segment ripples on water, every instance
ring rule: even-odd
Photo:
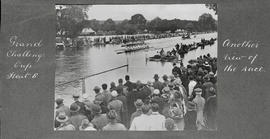
[[[99,75],[86,79],[86,92],[90,94],[90,98],[93,99],[95,93],[91,90],[96,86],[101,86],[102,83],[107,83],[109,87],[109,85],[112,81],[116,83],[119,78],[124,78],[125,75],[130,75],[131,81],[135,81],[140,80],[144,83],[148,81],[153,81],[153,75],[158,74],[161,76],[165,74],[170,75],[172,67],[172,63],[166,63],[147,61],[146,58],[153,56],[163,47],[165,51],[172,50],[177,43],[189,44],[195,42],[199,42],[202,38],[207,39],[213,38],[217,38],[217,33],[213,33],[209,34],[197,35],[196,38],[188,39],[184,40],[180,37],[167,38],[152,40],[144,41],[152,48],[127,54],[116,54],[116,50],[121,49],[121,45],[106,45],[87,47],[80,49],[69,48],[62,50],[57,50],[56,57],[56,62],[55,85],[59,84],[76,79],[117,67],[127,64],[128,60],[129,68],[127,73],[127,68],[123,68],[112,71]],[[72,99],[71,94],[75,92],[81,92],[82,81],[77,81],[66,85],[55,88],[56,97],[60,96],[65,99],[65,103],[70,104]],[[194,59],[201,55],[205,55],[209,53],[213,56],[217,57],[217,40],[214,45],[210,46],[206,46],[204,50],[202,50],[199,48],[186,54],[183,62],[185,66],[190,59]]]

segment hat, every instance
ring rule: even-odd
[[[70,108],[70,112],[78,112],[80,110],[80,106],[75,103],[71,104]]]
[[[152,86],[153,85],[151,81],[147,81],[147,85]]]
[[[141,99],[137,99],[134,103],[134,104],[136,107],[140,107],[144,104],[142,100]]]
[[[74,93],[73,96],[73,98],[79,98],[81,96],[77,93]]]
[[[209,75],[213,75],[215,74],[211,71],[210,73],[209,71]]]
[[[57,105],[58,103],[58,105],[63,103],[64,100],[62,98],[57,98],[55,101]]]
[[[112,97],[117,97],[118,95],[117,91],[113,90],[111,93]]]
[[[57,121],[61,123],[63,123],[67,121],[68,121],[68,116],[64,113],[66,112],[63,112],[59,113],[59,114],[56,118]]]
[[[117,115],[117,112],[114,110],[110,110],[107,114],[107,118],[111,120],[112,120],[116,119]]]
[[[169,92],[170,90],[170,88],[168,87],[164,87],[162,91],[165,92]]]
[[[168,76],[166,74],[161,77],[164,79],[168,79]]]
[[[154,77],[154,79],[158,79],[159,78],[158,74],[155,74]]]
[[[202,92],[202,89],[201,88],[197,88],[193,90],[196,92]]]
[[[95,86],[93,90],[100,90],[101,88],[99,86]]]
[[[170,75],[169,78],[172,79],[170,80],[175,79],[174,75]]]
[[[157,94],[156,95],[160,94],[160,91],[158,89],[154,89],[153,94]]]
[[[94,113],[98,114],[102,112],[101,107],[98,105],[93,105],[92,109],[93,113]]]
[[[87,99],[89,96],[89,94],[88,93],[84,93],[82,96],[83,99]]]
[[[169,88],[173,88],[174,87],[173,83],[169,83],[168,86]]]
[[[202,93],[202,89],[201,88],[198,88],[194,89],[195,94],[197,95],[201,95]]]
[[[165,126],[167,130],[173,130],[175,128],[175,124],[173,119],[169,118],[168,117],[165,121]]]

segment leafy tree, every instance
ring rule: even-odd
[[[211,14],[205,13],[201,15],[198,20],[200,26],[202,30],[207,31],[212,30],[216,30],[216,22],[214,18],[213,18]]]
[[[192,22],[189,22],[185,27],[186,30],[190,32],[194,31],[194,26]]]
[[[206,7],[210,9],[215,11],[215,14],[217,14],[217,4],[205,4]]]
[[[56,26],[58,34],[62,36],[71,38],[73,39],[77,37],[81,32],[84,26],[83,21],[87,18],[87,14],[86,14],[88,6],[66,5],[68,6],[60,6],[60,9],[57,9],[57,26]]]
[[[103,30],[107,31],[111,31],[115,30],[115,25],[116,25],[114,21],[110,18],[111,19],[107,19],[103,24]]]

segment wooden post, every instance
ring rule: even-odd
[[[128,57],[127,60],[127,72],[129,72],[129,68]]]
[[[83,77],[82,82],[82,94],[85,94],[86,92],[85,79]]]

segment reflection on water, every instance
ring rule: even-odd
[[[117,67],[124,65],[128,63],[130,68],[123,68],[119,69],[95,76],[86,79],[86,92],[90,94],[93,98],[94,95],[92,90],[96,85],[100,86],[102,83],[106,83],[109,85],[112,81],[116,83],[119,78],[124,78],[125,75],[130,75],[131,81],[135,81],[140,80],[145,83],[147,81],[153,81],[153,75],[158,74],[161,76],[165,74],[169,75],[171,74],[172,64],[167,62],[165,63],[148,61],[145,58],[153,56],[163,47],[165,51],[172,50],[177,43],[189,44],[195,42],[199,42],[201,38],[208,39],[217,37],[217,33],[212,33],[210,34],[198,35],[194,38],[185,40],[182,40],[181,37],[167,38],[160,39],[156,40],[151,40],[145,41],[151,48],[148,50],[144,50],[126,54],[117,54],[115,50],[122,49],[120,45],[104,45],[94,46],[77,49],[71,48],[67,48],[63,50],[57,50],[56,57],[56,62],[55,85],[76,79]],[[72,99],[70,95],[74,92],[81,92],[81,81],[77,81],[63,86],[56,87],[55,91],[56,95],[60,95],[68,100]],[[190,59],[194,59],[199,56],[209,53],[213,56],[217,56],[217,40],[214,45],[210,46],[206,46],[204,50],[202,50],[199,48],[186,54],[183,62],[185,66]]]

